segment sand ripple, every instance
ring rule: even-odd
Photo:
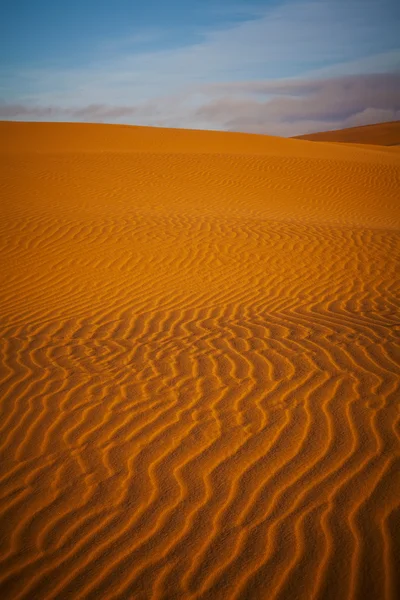
[[[3,124],[1,193],[3,198],[0,241],[2,262],[0,341],[2,364],[0,374],[0,595],[7,599],[305,599],[396,598],[400,590],[395,558],[400,553],[399,192],[400,158],[380,148],[351,147],[244,135],[94,126]]]

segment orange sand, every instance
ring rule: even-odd
[[[395,599],[400,590],[395,560],[400,554],[400,461],[399,296],[400,154],[379,146],[352,146],[240,134],[101,125],[1,123],[1,398],[0,402],[1,492],[0,596],[5,599],[110,599],[295,600]]]
[[[400,121],[355,127],[336,131],[329,131],[299,136],[295,139],[302,139],[314,141],[339,142],[380,145],[387,146],[400,146]]]

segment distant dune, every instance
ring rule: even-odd
[[[394,599],[400,597],[398,558],[400,551],[400,401],[399,342],[400,154],[382,146],[331,144],[244,134],[85,124],[0,123],[1,184],[0,379],[0,595],[2,599],[169,600],[297,600]],[[398,140],[398,123],[358,129],[357,144]],[[357,136],[353,131],[318,135]]]
[[[340,142],[363,144],[369,144],[387,146],[395,146],[400,145],[400,121],[383,123],[343,129],[341,130],[321,132],[299,136],[293,139],[301,139],[313,141]]]

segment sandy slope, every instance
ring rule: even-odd
[[[391,122],[355,127],[334,131],[329,131],[299,136],[295,139],[301,139],[315,141],[338,142],[392,146],[400,146],[400,121]]]
[[[95,125],[2,123],[1,128],[1,401],[0,405],[1,489],[0,595],[7,599],[298,599],[395,598],[400,589],[395,559],[400,553],[399,332],[399,155],[380,147],[358,147],[238,134]]]

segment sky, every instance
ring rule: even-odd
[[[237,131],[287,136],[400,119],[400,3],[396,0],[172,0],[70,0],[66,2],[50,0],[0,0],[0,120],[98,122]]]

